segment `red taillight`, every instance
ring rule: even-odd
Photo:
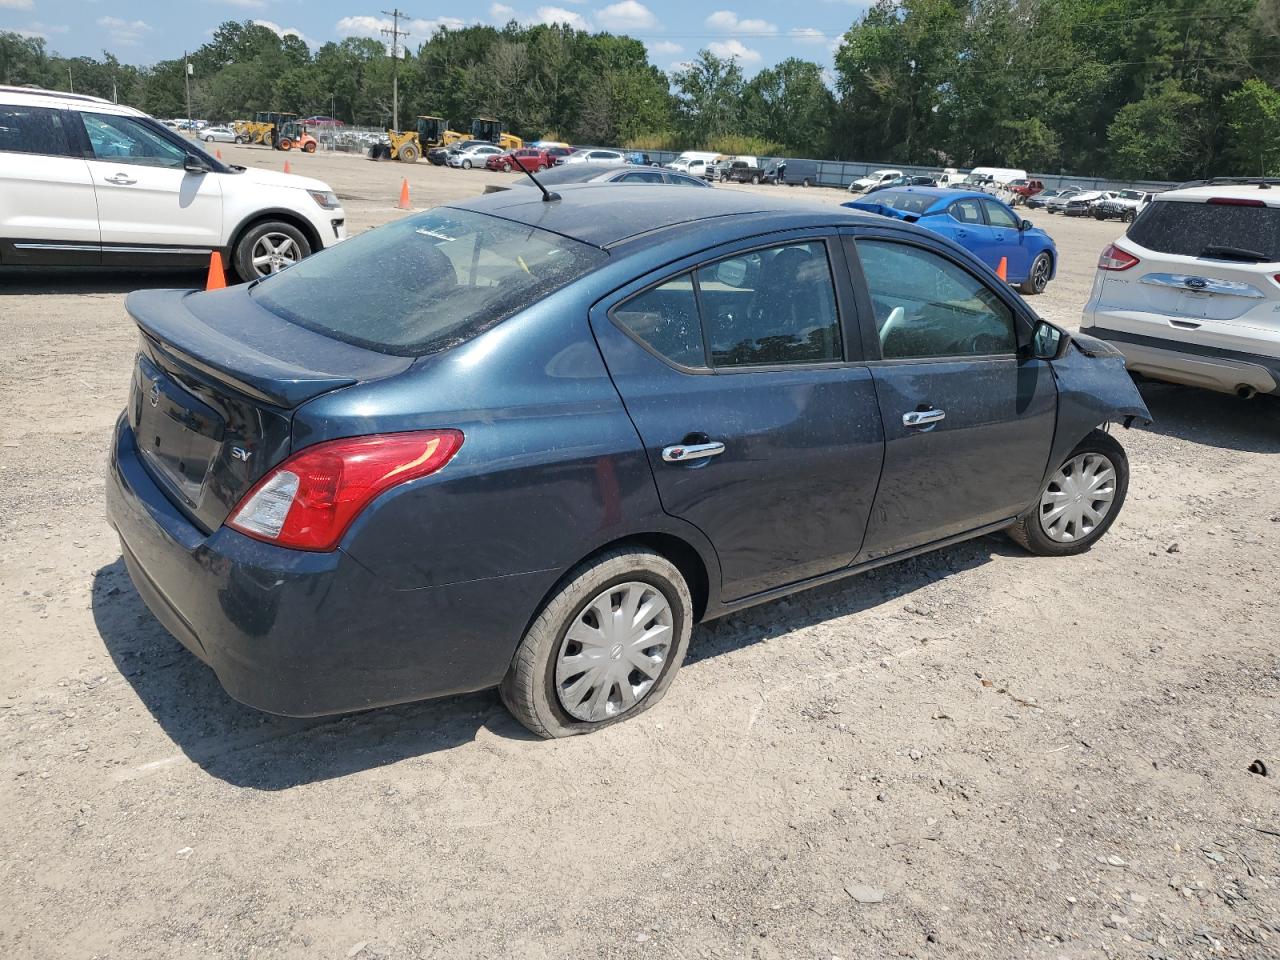
[[[1098,269],[1108,271],[1121,271],[1129,269],[1141,262],[1138,258],[1113,244],[1109,244],[1101,253],[1098,263]]]
[[[1226,205],[1256,207],[1265,207],[1266,205],[1264,201],[1257,199],[1226,197],[1215,197],[1205,201],[1211,205]]]
[[[433,430],[338,439],[310,446],[284,461],[260,480],[242,500],[226,522],[232,529],[265,542],[302,550],[327,551],[335,547],[358,514],[379,495],[397,485],[435,473],[447,464],[463,444],[463,434],[456,430]]]

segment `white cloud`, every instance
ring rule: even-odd
[[[672,56],[683,52],[683,48],[680,44],[665,40],[653,42],[646,45],[650,53],[655,56]]]
[[[825,44],[829,41],[827,37],[823,32],[811,27],[797,28],[789,30],[787,34],[789,37],[797,42],[819,44]]]
[[[504,23],[516,18],[516,11],[513,7],[500,3],[493,3],[489,9],[489,14],[492,19]]]
[[[335,26],[336,33],[342,37],[368,37],[385,41],[387,35],[381,31],[391,31],[393,27],[392,19],[363,15],[342,17]],[[466,26],[466,21],[455,17],[442,17],[433,19],[416,19],[402,25],[402,30],[409,31],[409,41],[401,44],[402,48],[407,48],[416,43],[424,42],[442,28],[459,29]],[[390,51],[390,42],[386,44]]]
[[[52,35],[60,35],[67,34],[70,28],[66,25],[52,25],[39,22],[33,22],[28,27],[12,31],[25,38],[49,40]]]
[[[658,25],[658,20],[651,10],[637,0],[621,0],[600,10],[596,16],[597,21],[606,28],[620,30],[652,29]]]
[[[248,8],[260,8],[265,6],[264,0],[224,0],[227,3],[234,6]]]
[[[777,25],[761,19],[750,19],[740,20],[735,12],[726,10],[720,10],[713,13],[707,17],[705,22],[708,27],[728,33],[768,35],[772,35],[778,32]]]
[[[18,9],[25,10],[32,9],[33,5],[33,0],[0,0],[0,8],[5,9]],[[22,31],[16,31],[20,33],[25,33]]]
[[[549,6],[537,8],[536,15],[536,23],[551,25],[558,24],[565,24],[575,29],[586,31],[591,29],[589,22],[579,14],[561,7]]]
[[[730,39],[723,42],[715,41],[708,44],[707,49],[716,56],[722,59],[736,58],[742,64],[753,64],[759,62],[763,57],[758,51],[748,48],[736,39]]]
[[[128,21],[112,16],[104,16],[95,21],[99,27],[107,31],[107,36],[114,44],[124,46],[136,44],[147,34],[153,30],[145,21],[140,20]]]
[[[251,23],[267,28],[281,37],[290,36],[294,36],[301,40],[309,46],[316,45],[300,31],[296,28],[292,27],[283,27],[272,21],[261,19],[254,19]]]

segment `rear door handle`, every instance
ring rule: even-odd
[[[921,411],[913,411],[903,414],[902,421],[904,426],[910,428],[925,428],[940,422],[945,419],[945,411],[936,409]]]
[[[105,182],[111,183],[117,185],[131,185],[137,183],[136,179],[132,179],[121,173],[118,173],[113,176],[104,178]]]
[[[690,444],[678,444],[665,447],[662,452],[663,461],[673,463],[680,463],[704,459],[720,455],[725,451],[725,443],[714,441],[702,443]]]

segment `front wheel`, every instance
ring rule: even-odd
[[[512,169],[512,164],[508,162],[504,162],[502,165],[502,169],[504,173],[510,173]]]
[[[246,231],[233,252],[232,259],[238,276],[246,282],[273,274],[310,255],[311,249],[308,241],[302,232],[291,224],[279,221],[269,221],[255,225]]]
[[[1019,285],[1019,290],[1025,295],[1038,295],[1043,293],[1047,286],[1052,272],[1052,259],[1048,253],[1042,252],[1034,260],[1027,280]]]
[[[1069,556],[1086,552],[1106,533],[1125,502],[1129,477],[1129,467],[1124,449],[1112,436],[1100,430],[1094,430],[1069,454],[1065,462],[1050,476],[1035,505],[1008,529],[1009,537],[1032,553],[1043,556]]]
[[[315,142],[308,142],[303,148],[304,152],[309,154],[313,154],[316,152],[317,146]]]
[[[241,136],[237,136],[234,143],[242,145],[248,143],[248,138]]]
[[[284,151],[288,151],[291,149],[292,145],[291,141],[287,139],[281,139],[278,146],[280,150]]]
[[[587,561],[569,573],[528,630],[499,689],[502,699],[513,715],[533,733],[548,739],[592,732],[647,710],[663,697],[685,657],[692,626],[692,603],[688,586],[678,569],[661,555],[646,549],[616,549]]]
[[[208,143],[212,142],[214,138],[211,136],[207,136],[204,138],[204,142]]]
[[[472,162],[468,159],[464,159],[461,163],[461,167],[468,170],[472,168]]]

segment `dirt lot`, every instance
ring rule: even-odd
[[[1035,560],[1000,537],[986,538],[697,628],[689,661],[664,704],[639,719],[584,739],[532,742],[489,693],[326,720],[275,719],[239,706],[151,617],[129,583],[101,504],[106,441],[127,387],[135,334],[121,308],[124,292],[138,285],[189,285],[200,278],[0,278],[0,720],[0,955],[9,958],[731,958],[1280,957],[1280,616],[1274,579],[1280,563],[1280,406],[1161,386],[1143,388],[1157,423],[1121,435],[1133,461],[1129,503],[1111,534],[1088,556]],[[392,219],[401,175],[409,176],[416,208],[468,194],[502,175],[293,155],[293,168],[331,182],[357,231]],[[1049,224],[1063,254],[1062,274],[1036,305],[1051,319],[1076,322],[1098,252],[1119,226],[1032,215]],[[280,168],[280,154],[223,146],[228,159]],[[792,189],[783,195],[839,201],[837,191]],[[1272,776],[1247,772],[1260,759]]]

